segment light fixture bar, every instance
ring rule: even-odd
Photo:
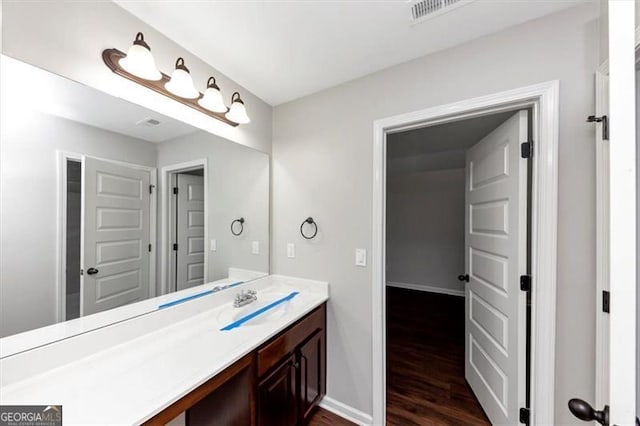
[[[170,81],[170,77],[161,72],[162,78],[156,81],[142,79],[128,72],[119,65],[119,60],[125,57],[126,54],[117,49],[113,48],[104,50],[102,54],[103,60],[109,69],[110,69],[116,74],[157,92],[174,100],[190,107],[200,112],[234,127],[238,126],[238,123],[232,121],[226,118],[224,113],[217,113],[206,109],[200,106],[198,102],[203,96],[200,92],[198,97],[194,99],[190,99],[182,98],[171,93],[165,88],[165,84]]]

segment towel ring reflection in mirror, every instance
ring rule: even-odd
[[[317,224],[312,217],[309,217],[303,221],[300,227],[300,232],[303,237],[308,240],[312,239],[316,236],[318,232],[318,228]],[[314,229],[313,234],[309,235],[304,234],[304,228],[305,224],[313,225]]]
[[[241,218],[235,220],[231,223],[231,227],[230,228],[233,235],[238,236],[242,234],[245,220],[242,216]],[[239,231],[237,232],[235,231],[235,227],[233,226],[237,223],[236,222],[240,224]]]

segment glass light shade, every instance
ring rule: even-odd
[[[158,81],[162,79],[162,73],[159,71],[148,44],[144,40],[144,36],[142,33],[138,33],[126,56],[118,61],[118,63],[123,69],[129,73],[146,80]]]
[[[139,44],[134,44],[128,49],[127,56],[119,60],[119,65],[125,70],[131,74],[143,79],[155,81],[161,80],[162,75],[156,66],[155,61],[149,49]]]
[[[246,109],[244,103],[240,98],[239,93],[235,92],[232,97],[232,103],[229,110],[225,115],[226,118],[231,121],[240,124],[245,124],[251,121],[247,114]]]
[[[176,67],[171,76],[170,81],[165,84],[165,87],[168,91],[177,96],[188,99],[197,99],[200,95],[199,91],[195,88],[193,81],[188,70],[184,65],[184,60],[179,57],[176,63]]]
[[[220,91],[217,87],[213,87],[209,86],[205,91],[202,98],[198,100],[199,105],[204,108],[210,111],[220,113],[224,113],[228,111],[228,109],[224,103],[222,95]]]

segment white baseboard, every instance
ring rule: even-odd
[[[463,290],[457,290],[425,285],[409,283],[404,283],[388,281],[386,283],[387,286],[400,288],[421,291],[450,295],[453,296],[464,297],[465,294]]]
[[[330,397],[326,396],[320,402],[319,406],[345,419],[362,426],[368,426],[372,425],[373,420],[371,415],[365,413],[352,407],[342,403]]]

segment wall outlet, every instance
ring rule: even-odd
[[[295,258],[295,244],[291,243],[288,243],[287,246],[287,257],[290,258]]]
[[[215,239],[211,239],[210,242],[210,251],[217,251],[217,240]]]
[[[259,242],[257,241],[253,241],[252,244],[252,254],[256,254],[255,255],[259,254]]]
[[[356,249],[355,254],[355,265],[358,266],[365,267],[367,263],[367,260],[366,249]]]

